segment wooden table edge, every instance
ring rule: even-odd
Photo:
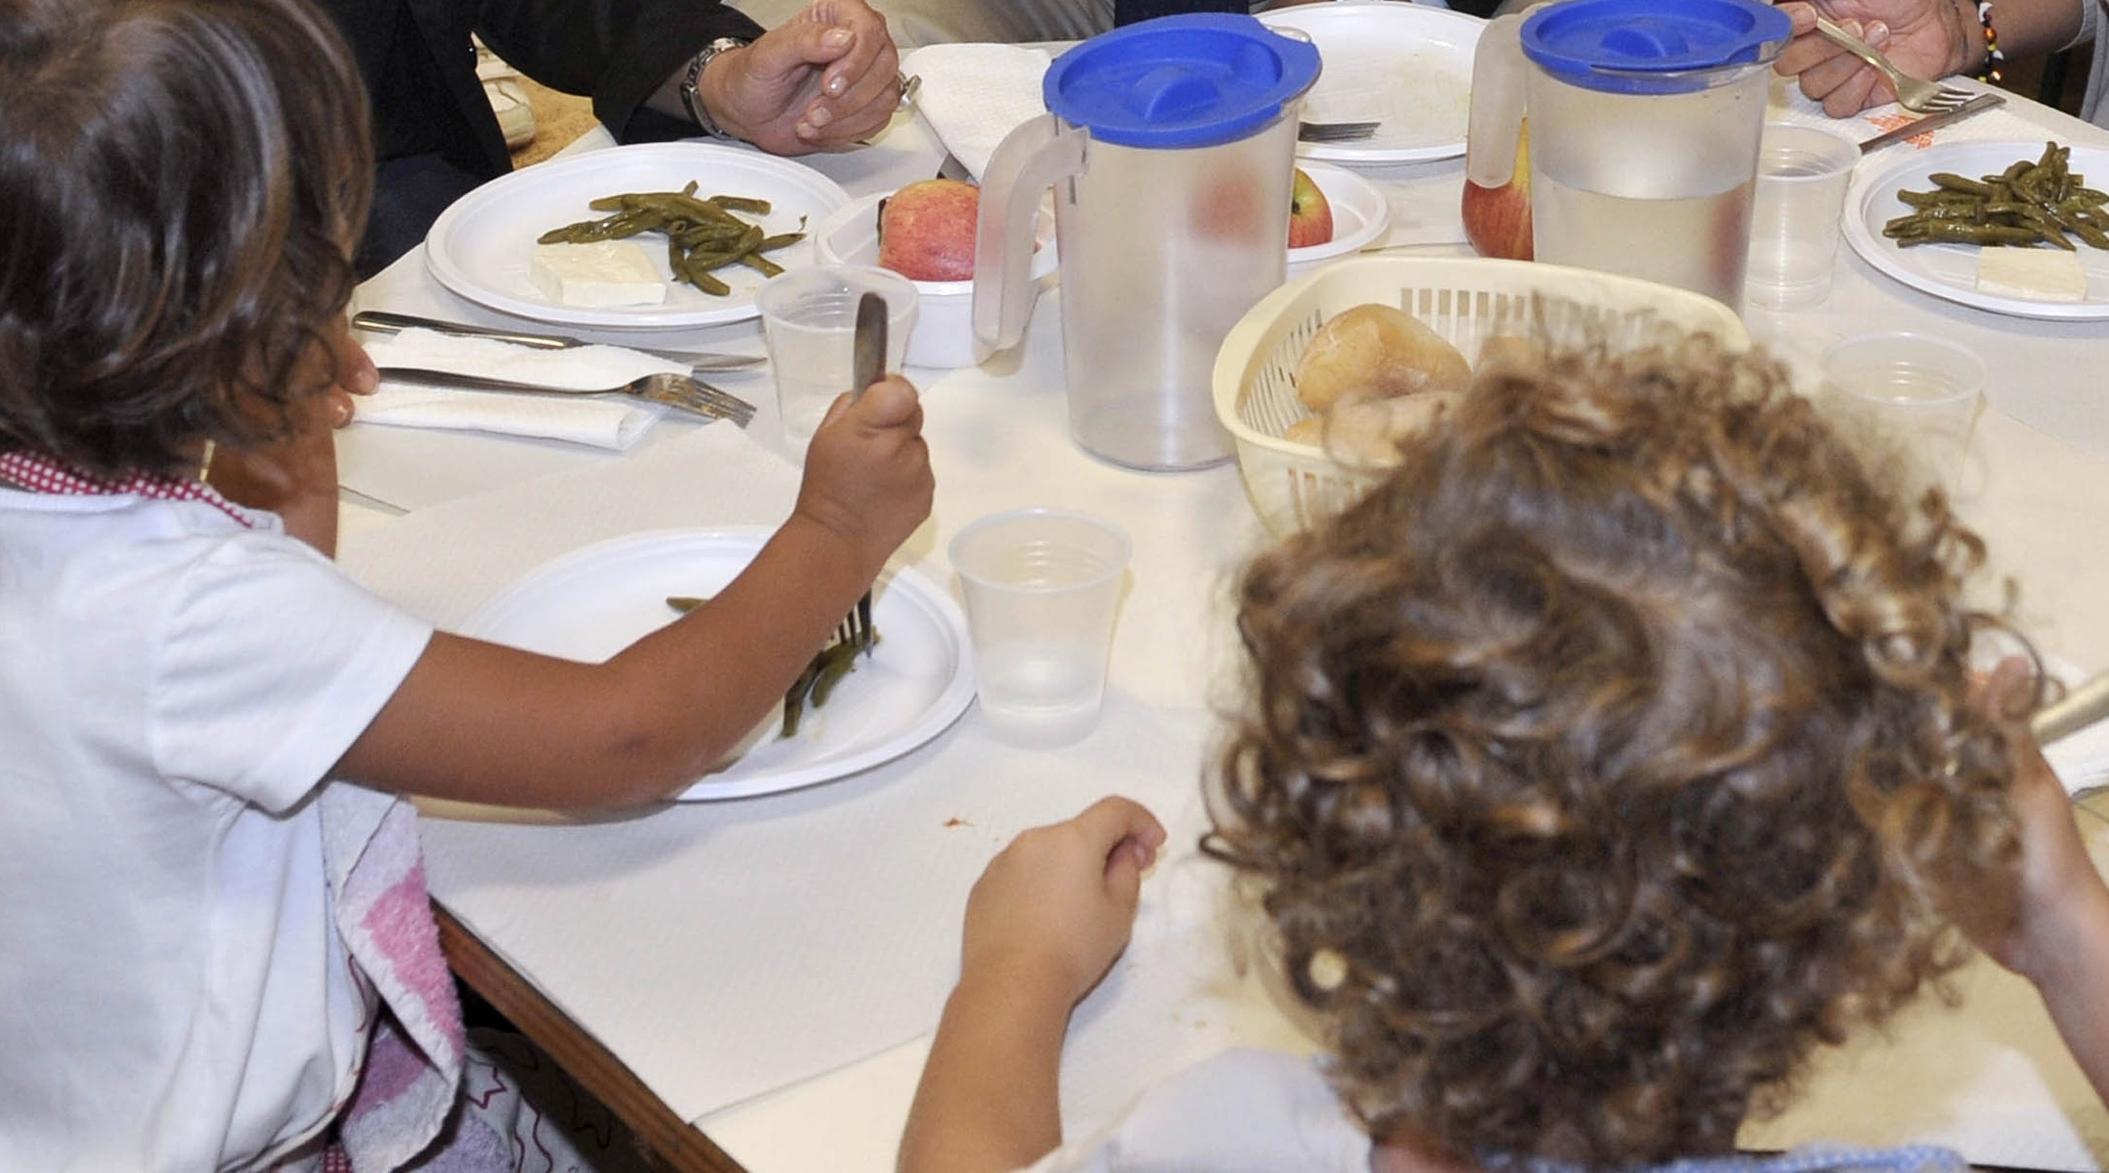
[[[702,1173],[747,1173],[743,1167],[695,1127],[680,1118],[619,1059],[503,960],[439,903],[432,905],[442,951],[454,974],[508,1019],[585,1090],[599,1099],[649,1148],[656,1163],[669,1169]]]

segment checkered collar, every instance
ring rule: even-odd
[[[255,529],[256,523],[246,513],[201,480],[193,481],[136,472],[118,481],[97,477],[45,455],[22,451],[0,452],[0,480],[29,492],[63,495],[110,496],[127,495],[161,500],[194,501],[213,507],[245,527]]]

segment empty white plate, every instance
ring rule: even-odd
[[[1473,59],[1484,21],[1445,9],[1387,0],[1374,3],[1324,3],[1299,5],[1267,13],[1260,18],[1271,27],[1303,31],[1319,49],[1323,71],[1301,107],[1300,119],[1312,122],[1379,121],[1372,138],[1333,143],[1298,143],[1301,157],[1353,164],[1397,163],[1456,157],[1465,153]]]

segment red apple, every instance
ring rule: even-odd
[[[916,281],[959,281],[973,278],[978,214],[979,189],[974,184],[948,179],[931,179],[906,185],[882,203],[879,215],[879,265]]]
[[[1528,125],[1526,119],[1519,132],[1514,172],[1509,183],[1497,189],[1484,188],[1466,179],[1462,201],[1462,217],[1468,240],[1481,256],[1525,260],[1534,259]]]
[[[1335,237],[1332,210],[1325,194],[1306,172],[1299,168],[1295,172],[1289,223],[1288,246],[1292,249],[1327,243]]]

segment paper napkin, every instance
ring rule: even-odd
[[[1052,59],[1046,50],[1009,45],[964,43],[933,45],[914,50],[904,60],[903,71],[923,79],[916,102],[921,114],[946,148],[978,181],[998,145],[1016,127],[1046,111],[1041,94],[1042,79]]]
[[[357,421],[384,426],[479,431],[559,440],[616,450],[630,449],[660,416],[641,401],[582,398],[577,399],[445,389],[383,381],[379,391],[357,402]],[[615,387],[653,372],[687,373],[680,364],[617,347],[596,345],[562,350],[540,350],[488,339],[464,338],[414,328],[366,345],[377,366],[439,370],[556,387],[590,389]]]

